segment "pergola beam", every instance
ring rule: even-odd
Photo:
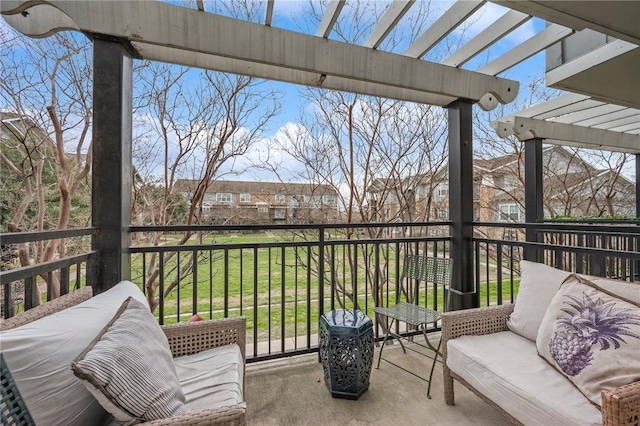
[[[575,32],[571,29],[556,24],[552,24],[539,33],[499,57],[477,71],[495,76],[538,53],[569,36]]]
[[[396,0],[390,5],[374,29],[363,43],[363,46],[371,48],[377,49],[382,42],[411,7],[415,2],[415,0]]]
[[[506,137],[512,134],[522,141],[535,138],[542,138],[547,143],[575,146],[591,149],[615,151],[633,153],[640,153],[640,135],[631,134],[576,125],[568,124],[517,116],[493,121],[492,126],[500,137]]]
[[[454,101],[453,97],[433,94],[416,90],[406,89],[337,77],[325,76],[316,72],[310,72],[284,68],[265,64],[258,64],[246,61],[192,52],[176,49],[169,49],[160,46],[134,42],[132,44],[137,51],[143,53],[145,58],[152,60],[178,64],[187,62],[192,63],[195,67],[242,75],[250,75],[260,78],[329,89],[369,95],[433,105],[444,106]]]
[[[478,73],[349,44],[194,10],[160,2],[77,2],[53,1],[48,4],[26,5],[22,2],[2,2],[2,12],[13,27],[30,36],[45,36],[73,25],[79,30],[91,34],[102,34],[144,44],[167,48],[167,61],[189,66],[199,66],[193,58],[199,56],[186,54],[179,58],[173,52],[178,51],[193,52],[250,62],[257,66],[266,65],[339,78],[351,82],[360,82],[373,86],[378,85],[390,90],[395,87],[394,99],[402,99],[402,91],[409,90],[477,102],[489,93],[502,104],[514,101],[520,83]],[[158,49],[156,59],[163,60],[162,49]],[[18,11],[28,9],[28,16],[24,16]],[[252,69],[247,69],[247,75],[253,75]],[[145,51],[137,51],[144,58]]]
[[[415,58],[420,58],[423,56],[484,4],[485,0],[458,0],[448,9],[444,13],[421,37],[404,52],[404,55]]]
[[[504,36],[530,19],[532,16],[516,11],[510,10],[488,27],[468,42],[441,63],[447,65],[459,67],[484,50],[489,46]]]
[[[319,37],[327,38],[331,32],[341,12],[346,0],[332,0],[327,7],[327,8],[315,35]]]
[[[267,0],[267,3],[265,15],[265,25],[270,26],[271,26],[272,20],[273,15],[274,3],[275,0]]]

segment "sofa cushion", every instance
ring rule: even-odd
[[[618,298],[578,275],[571,275],[562,285],[547,310],[538,334],[537,347],[539,354],[568,378],[590,401],[601,406],[601,392],[640,380],[640,306],[630,301]]]
[[[74,374],[84,381],[89,390],[116,420],[128,424],[144,421],[162,419],[187,412],[184,395],[179,384],[167,338],[147,307],[133,298],[128,298],[113,318],[81,354],[71,363]]]
[[[204,409],[214,409],[243,402],[244,362],[240,348],[237,344],[229,344],[190,355],[174,358],[176,372],[186,399],[186,405],[192,411],[198,411]]]
[[[76,378],[70,368],[71,361],[88,345],[108,322],[126,299],[132,296],[146,305],[145,297],[135,284],[126,281],[118,284],[109,290],[97,295],[82,303],[16,328],[0,332],[0,343],[4,357],[28,408],[37,424],[56,425],[86,425],[100,422],[109,415],[86,388],[83,383]]]
[[[520,264],[521,270],[521,280],[513,312],[507,322],[508,329],[535,342],[539,327],[549,304],[561,284],[571,273],[567,272],[539,263],[522,260]]]
[[[640,305],[640,282],[630,282],[605,278],[590,276],[584,276],[586,279],[602,289],[616,296],[633,302]]]
[[[479,392],[489,398],[523,424],[532,425],[602,425],[602,416],[600,411],[583,396],[566,378],[537,355],[535,343],[510,331],[506,331],[485,335],[463,336],[447,341],[447,366]]]

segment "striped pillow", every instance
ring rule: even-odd
[[[174,415],[186,413],[185,398],[177,377],[173,360],[166,337],[146,306],[130,296],[122,305],[116,314],[87,348],[76,357],[72,363],[72,369],[75,375],[84,382],[87,388],[107,411],[113,415],[116,420],[125,424],[166,418]]]

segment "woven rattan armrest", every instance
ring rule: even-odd
[[[640,424],[640,380],[633,383],[619,387],[610,391],[602,391],[602,414],[604,426],[632,425],[636,425]]]
[[[214,320],[210,320],[161,326],[167,337],[173,357],[193,354],[216,347],[234,343],[239,345],[242,353],[243,359],[246,359],[245,351],[246,347],[246,319],[243,317]]]
[[[24,325],[58,312],[87,300],[93,296],[93,287],[86,286],[38,306],[7,319],[0,322],[0,331],[7,330]]]
[[[514,304],[506,304],[479,308],[455,311],[443,313],[442,318],[442,323],[443,345],[446,340],[455,338],[464,335],[477,335],[488,334],[507,330],[507,320],[509,316],[513,311]]]
[[[167,418],[144,423],[142,424],[151,426],[174,425],[216,425],[220,424],[229,425],[241,425],[245,424],[246,403],[242,403],[230,406],[222,407],[218,409],[207,409],[178,416],[174,416]]]

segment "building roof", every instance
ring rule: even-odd
[[[206,193],[230,193],[239,194],[243,193],[254,194],[258,194],[262,193],[267,194],[300,195],[337,195],[337,191],[330,185],[302,183],[268,182],[245,181],[217,180],[210,183]],[[193,192],[198,184],[199,180],[178,179],[174,187],[177,192]]]

